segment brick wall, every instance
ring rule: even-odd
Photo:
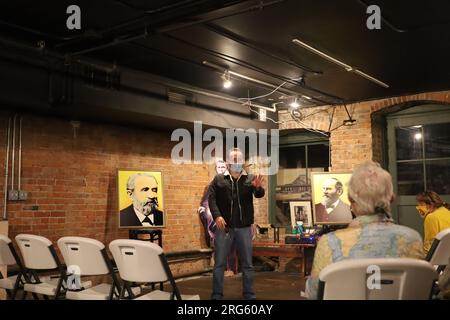
[[[164,192],[167,227],[164,231],[163,246],[166,251],[178,251],[205,248],[203,229],[197,211],[204,188],[212,178],[211,169],[205,164],[194,164],[176,165],[171,162],[170,155],[174,142],[170,141],[170,133],[157,132],[145,129],[86,122],[81,122],[80,129],[74,129],[69,120],[31,115],[23,115],[22,188],[30,193],[27,201],[11,202],[7,205],[10,231],[9,236],[13,238],[20,233],[30,233],[45,236],[55,243],[58,238],[71,235],[89,237],[108,243],[115,238],[128,238],[128,230],[118,229],[116,173],[118,168],[125,169],[144,169],[162,172],[164,180]],[[175,265],[177,271],[190,272],[201,264],[209,267],[209,261]],[[256,214],[258,219],[267,220],[267,200],[258,200],[259,205]],[[4,113],[0,115],[0,136],[5,138],[9,114]],[[0,161],[2,171],[5,165],[5,141],[0,148]],[[4,184],[4,177],[0,181],[0,189],[3,196]]]
[[[382,156],[382,134],[383,126],[378,122],[373,120],[375,114],[386,111],[393,110],[397,111],[415,105],[429,103],[450,103],[450,91],[444,91],[440,92],[431,92],[412,95],[375,100],[351,104],[347,106],[350,113],[356,121],[355,125],[351,126],[341,126],[344,120],[349,118],[343,106],[339,106],[335,108],[328,106],[314,107],[301,110],[306,117],[301,123],[292,119],[289,113],[285,111],[279,113],[280,122],[280,130],[291,129],[306,128],[305,127],[327,132],[329,128],[333,112],[335,110],[333,121],[331,125],[332,132],[330,138],[332,171],[341,171],[352,170],[354,166],[366,160],[370,159],[381,162]]]

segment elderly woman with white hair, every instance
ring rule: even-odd
[[[355,168],[348,186],[348,193],[352,212],[356,217],[347,228],[323,235],[317,243],[311,275],[306,284],[306,293],[309,299],[317,299],[319,278],[319,272],[328,265],[342,260],[356,258],[384,258],[388,257],[423,258],[422,238],[416,231],[404,226],[394,224],[390,212],[390,205],[394,199],[394,195],[391,175],[376,163],[372,161],[368,161]]]

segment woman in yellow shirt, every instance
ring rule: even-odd
[[[439,232],[450,227],[450,205],[444,202],[436,192],[430,191],[419,193],[416,197],[417,204],[416,208],[424,219],[424,250],[427,254],[430,249],[434,239]]]

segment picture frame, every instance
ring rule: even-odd
[[[163,172],[157,171],[143,170],[117,169],[117,192],[118,214],[118,225],[119,229],[158,229],[166,227],[166,221],[164,197],[163,191],[164,187]]]
[[[304,227],[312,227],[313,224],[311,206],[311,202],[309,201],[291,201],[290,206],[291,224],[293,228],[296,226],[298,221],[302,221]]]
[[[350,207],[350,203],[348,199],[348,192],[347,187],[352,174],[351,172],[340,172],[336,173],[332,172],[311,172],[312,201],[314,225],[346,225],[350,223],[353,218]]]

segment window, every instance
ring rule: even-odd
[[[450,194],[450,122],[444,123],[416,125],[405,127],[398,127],[395,129],[397,156],[397,169],[398,191],[398,195],[414,195],[424,190],[432,190],[440,194]]]
[[[274,198],[272,196],[271,211],[271,223],[282,226],[291,226],[290,209],[290,201],[311,201],[311,172],[326,172],[329,168],[329,143],[327,137],[314,135],[304,132],[302,133],[295,133],[288,136],[280,137],[279,162],[279,171],[272,181]]]

